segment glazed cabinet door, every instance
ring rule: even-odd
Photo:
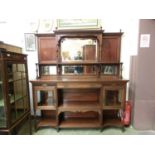
[[[123,108],[125,103],[125,98],[126,88],[123,84],[123,86],[117,85],[107,85],[109,86],[104,86],[103,89],[103,108],[106,109],[112,109],[114,110]]]
[[[0,61],[0,128],[4,128],[7,127],[6,111],[6,107],[4,95],[4,81],[2,80],[4,80],[3,76],[2,65]]]
[[[56,110],[57,101],[56,88],[55,86],[34,86],[34,105],[36,110]]]
[[[38,49],[39,63],[49,63],[56,62],[57,60],[57,45],[55,36],[40,36],[42,37],[38,37]]]
[[[7,70],[7,74],[8,84],[7,89],[8,87],[8,92],[7,96],[9,101],[10,117],[10,121],[12,125],[15,121],[16,121],[29,110],[28,92],[27,81],[26,64],[18,63],[19,62],[15,63],[9,62],[6,64]]]

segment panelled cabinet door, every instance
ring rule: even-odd
[[[43,36],[45,37],[41,36],[43,37],[38,37],[38,49],[39,55],[38,53],[39,59],[39,63],[49,63],[56,62],[57,58],[57,49],[56,45],[57,45],[55,36]]]
[[[103,37],[102,49],[101,54],[101,61],[108,62],[120,62],[120,54],[121,38],[121,33],[118,35],[119,34],[115,35],[117,34],[111,35],[106,35],[106,33]]]

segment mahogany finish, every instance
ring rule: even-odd
[[[57,53],[55,52],[50,52],[52,51],[56,51],[56,40],[55,36],[51,36],[53,35],[44,37],[42,37],[38,36],[38,53],[39,63],[41,63],[48,62],[48,63],[57,61]]]
[[[16,53],[9,51],[8,52],[6,47],[6,49],[2,48],[0,48],[0,134],[17,134],[18,132],[19,127],[27,120],[29,120],[29,134],[31,134],[31,125],[30,110],[29,89],[28,79],[27,62],[27,55]]]
[[[122,64],[120,61],[120,50],[122,33],[105,33],[101,30],[56,30],[54,34],[37,34],[38,40],[39,74],[39,78],[31,81],[33,90],[34,113],[36,120],[36,128],[47,126],[54,127],[59,131],[60,128],[100,128],[102,129],[107,126],[124,127],[124,126],[121,120],[120,112],[123,111],[126,99],[126,85],[128,80],[122,80],[121,68]],[[74,60],[72,53],[68,54],[68,46],[66,51],[62,51],[62,45],[64,40],[68,38],[72,40],[81,39],[81,40],[90,39],[90,43],[87,43],[78,48],[82,51],[82,58],[77,59],[77,56]],[[62,52],[66,52],[65,60],[67,56],[67,61],[63,61]],[[56,70],[56,75],[52,72]],[[41,111],[40,115],[36,114]],[[97,44],[93,43],[97,42]]]

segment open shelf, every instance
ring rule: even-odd
[[[92,119],[94,118],[67,118],[69,119],[62,120],[60,123],[59,127],[62,128],[97,128],[101,126],[99,120],[96,118]]]
[[[121,119],[118,114],[119,113],[119,109],[113,109],[115,108],[111,109],[107,109],[103,110],[103,127],[109,126],[122,127],[123,125],[123,121],[122,123]]]
[[[72,111],[72,112],[76,111],[74,112],[79,111],[96,111],[100,110],[101,107],[99,103],[95,102],[87,102],[89,101],[85,102],[87,101],[83,102],[85,101],[81,102],[77,101],[75,103],[75,101],[73,102],[69,102],[60,104],[59,108],[58,106],[58,110],[59,112],[68,111]]]
[[[56,125],[56,119],[52,118],[54,119],[50,118],[45,118],[47,119],[40,119],[37,125],[38,129],[40,127],[55,127]]]
[[[123,107],[120,105],[112,105],[110,106],[103,106],[103,109],[108,110],[118,110]]]
[[[118,118],[112,118],[110,119],[111,118],[103,120],[103,127],[110,126],[115,126],[122,127],[123,126],[123,122]]]
[[[44,104],[41,105],[43,106],[37,106],[37,110],[56,110],[56,106],[53,105],[49,106],[48,104],[48,106]]]
[[[96,128],[101,127],[102,123],[100,118],[102,117],[99,113],[99,112],[92,111],[82,112],[74,112],[68,111],[70,112],[63,112],[58,116],[59,122],[59,127],[62,128],[74,128],[72,127],[79,128]]]

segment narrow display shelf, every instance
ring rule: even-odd
[[[85,65],[91,65],[100,64],[96,61],[85,61],[77,60],[75,61],[66,61],[58,63],[60,65],[82,65],[80,64]]]
[[[79,112],[94,111],[99,111],[101,108],[100,104],[97,102],[68,102],[66,103],[62,103],[58,108],[59,113],[64,111]]]
[[[43,104],[41,106],[37,106],[37,110],[56,110],[56,106],[52,105],[51,106]]]
[[[37,127],[55,127],[56,125],[56,119],[52,118],[48,118],[44,119],[40,119],[37,125]]]
[[[36,65],[50,66],[51,65],[82,65],[80,64],[85,65],[83,64],[90,65],[101,65],[99,64],[108,65],[119,65],[124,64],[122,62],[118,62],[112,61],[113,62],[98,61],[92,61],[86,60],[84,61],[78,60],[74,61],[64,61],[60,62],[54,61],[55,62],[48,61],[40,63],[36,63]]]
[[[121,118],[107,118],[109,119],[104,119],[103,122],[103,127],[109,126],[113,126],[122,127],[123,126],[123,122],[119,119]]]
[[[108,110],[118,110],[122,108],[122,105],[111,105],[109,106],[105,105],[104,104],[103,109]]]
[[[101,125],[99,121],[99,119],[95,118],[67,118],[69,119],[62,120],[60,123],[59,127],[62,128],[74,128],[72,127],[77,128],[96,128],[101,127]]]

